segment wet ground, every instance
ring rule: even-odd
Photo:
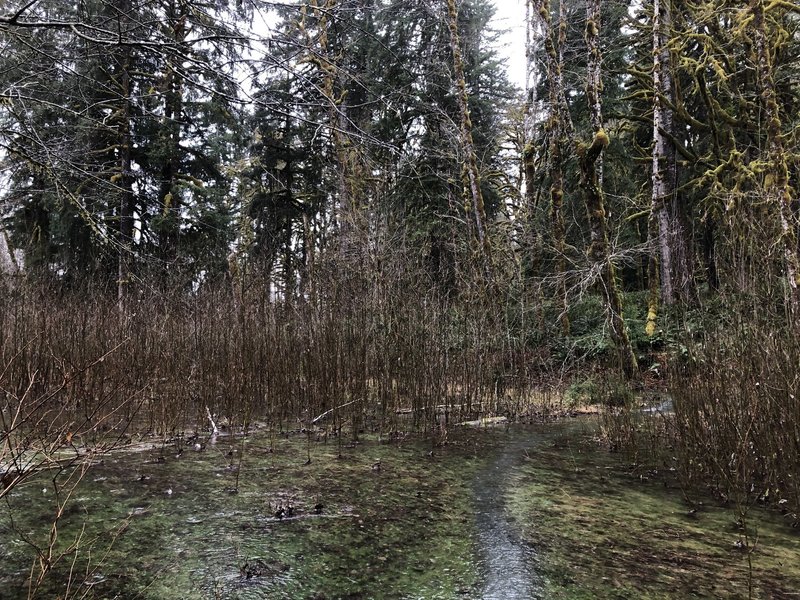
[[[750,512],[745,549],[731,509],[709,503],[689,505],[670,481],[609,455],[594,443],[592,421],[581,419],[566,423],[527,427],[451,430],[446,446],[398,433],[389,438],[363,437],[359,443],[309,440],[305,435],[264,431],[244,437],[181,439],[109,455],[91,469],[68,498],[63,477],[42,476],[15,490],[0,511],[0,599],[27,598],[29,574],[39,572],[36,548],[46,550],[58,506],[64,506],[49,570],[37,595],[42,598],[198,599],[215,598],[267,599],[400,598],[448,599],[746,597],[791,598],[800,587],[800,536],[779,514]]]

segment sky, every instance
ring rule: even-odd
[[[509,79],[521,89],[524,89],[525,83],[525,0],[493,0],[496,12],[491,25],[497,30],[504,32],[499,41],[498,51],[503,58]],[[276,18],[274,14],[270,12],[261,15],[261,25],[256,25],[256,30],[262,29],[269,30],[274,23]]]
[[[523,89],[525,82],[525,0],[494,0],[496,12],[492,25],[499,30],[508,30],[500,37],[498,51],[505,60],[507,71],[510,81]]]

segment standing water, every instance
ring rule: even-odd
[[[43,472],[11,491],[0,508],[0,598],[110,598],[148,600],[281,600],[385,598],[439,600],[469,599],[744,597],[751,586],[755,597],[789,598],[800,586],[800,541],[791,525],[796,515],[752,508],[747,519],[759,541],[749,554],[732,510],[704,499],[690,506],[657,466],[632,464],[600,450],[587,435],[595,425],[577,421],[493,432],[453,431],[449,446],[430,452],[428,442],[411,438],[388,443],[364,435],[360,444],[313,444],[309,463],[306,436],[268,436],[266,431],[221,439],[191,452],[185,440],[109,454],[89,470],[72,496],[63,493],[69,473]],[[28,579],[45,568],[37,594],[30,594]],[[52,541],[54,561],[39,561],[35,546],[46,554]]]
[[[482,565],[485,575],[483,598],[487,600],[525,600],[541,598],[541,583],[536,574],[533,549],[522,540],[509,519],[505,501],[506,493],[513,481],[515,468],[521,461],[525,451],[537,444],[534,432],[526,432],[524,437],[514,436],[504,441],[486,467],[478,472],[473,485],[476,516],[476,525]]]

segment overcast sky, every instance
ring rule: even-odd
[[[509,79],[519,87],[524,89],[525,77],[525,0],[494,0],[496,13],[493,24],[497,30],[507,30],[504,36],[500,38],[500,46],[498,50],[505,59]]]
[[[525,0],[493,0],[496,9],[496,13],[492,23],[495,29],[505,31],[504,35],[500,38],[498,50],[503,58],[510,81],[524,90],[525,78]],[[278,18],[270,11],[266,11],[256,19],[255,31],[270,30]]]

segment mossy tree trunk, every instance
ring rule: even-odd
[[[183,76],[181,72],[183,58],[186,54],[187,23],[189,8],[187,0],[170,0],[165,6],[165,26],[177,52],[166,52],[164,71],[161,83],[161,90],[164,100],[162,126],[159,133],[164,154],[161,158],[161,168],[159,188],[159,200],[162,204],[162,213],[159,234],[160,250],[164,258],[171,259],[177,255],[180,235],[181,210],[182,210],[180,193],[177,184],[181,169],[181,146],[184,94]]]
[[[566,106],[563,77],[563,47],[566,36],[566,21],[563,2],[559,2],[559,18],[558,31],[554,32],[552,27],[551,6],[549,0],[537,0],[536,10],[544,41],[546,57],[545,64],[545,76],[548,83],[548,103],[550,113],[545,125],[548,142],[550,189],[550,217],[556,268],[556,292],[561,308],[559,319],[563,335],[568,335],[570,330],[566,281],[566,229],[563,211],[564,197],[564,175],[563,171],[564,157],[561,149],[565,146],[569,127],[569,117]]]
[[[790,184],[786,150],[774,76],[773,62],[768,42],[766,19],[768,11],[784,11],[779,2],[771,2],[766,8],[763,0],[749,0],[751,31],[757,71],[759,94],[766,123],[767,145],[767,155],[764,184],[766,189],[767,197],[771,204],[776,204],[779,216],[789,301],[789,309],[793,323],[797,324],[800,308],[800,249],[797,242],[798,228],[797,202]]]
[[[357,148],[352,144],[350,122],[347,107],[347,91],[341,80],[340,55],[336,53],[335,45],[338,40],[330,38],[338,31],[333,20],[339,9],[338,0],[311,0],[309,5],[313,16],[317,19],[317,35],[306,30],[305,17],[305,6],[302,10],[299,26],[305,36],[311,62],[317,66],[321,75],[323,100],[327,104],[328,120],[332,150],[336,165],[338,238],[339,256],[343,264],[352,264],[357,253],[355,236],[359,219],[358,210],[359,180],[363,179]],[[354,268],[347,273],[356,273]]]
[[[521,174],[525,185],[524,198],[524,207],[525,223],[524,236],[528,254],[528,271],[535,277],[541,276],[543,248],[543,237],[537,222],[537,217],[539,210],[540,190],[536,186],[537,171],[536,164],[538,151],[535,144],[537,119],[536,71],[538,67],[536,63],[534,37],[536,29],[531,15],[533,0],[526,0],[526,67],[525,100],[523,115],[523,128]],[[540,286],[535,286],[537,296],[535,300],[537,308],[536,317],[540,332],[544,327],[543,299]]]
[[[453,69],[461,120],[460,124],[462,149],[464,154],[463,175],[465,186],[465,210],[469,216],[470,212],[474,221],[474,233],[481,250],[484,273],[490,273],[491,263],[491,246],[487,228],[487,219],[476,152],[472,132],[473,128],[469,107],[469,99],[466,82],[464,65],[458,28],[458,8],[455,0],[447,0],[447,14],[453,63]]]
[[[615,267],[611,258],[607,232],[607,225],[602,186],[602,153],[610,141],[603,126],[601,94],[601,54],[599,34],[600,28],[600,0],[587,0],[586,40],[588,52],[586,95],[589,108],[591,126],[594,131],[592,141],[589,145],[581,144],[577,150],[581,171],[581,180],[590,228],[590,245],[588,251],[589,259],[598,270],[600,288],[609,316],[611,334],[617,349],[621,369],[627,379],[633,379],[638,373],[638,367],[624,319],[622,295],[617,282]]]
[[[654,0],[652,21],[653,43],[653,122],[651,211],[648,229],[648,235],[652,245],[648,274],[650,289],[646,333],[653,336],[657,327],[658,304],[673,305],[680,302],[686,304],[692,303],[696,295],[692,265],[692,243],[689,229],[677,189],[677,169],[673,107],[675,103],[672,71],[673,67],[669,45],[671,34],[672,11],[671,0]]]
[[[533,24],[531,20],[531,2],[527,0],[526,5],[526,67],[525,100],[523,109],[522,174],[525,184],[524,201],[528,224],[527,235],[532,257],[531,262],[537,265],[536,251],[538,247],[538,232],[534,222],[537,206],[537,198],[535,182],[536,174],[536,149],[534,145],[536,118],[536,83],[534,78],[535,66],[534,61]]]

